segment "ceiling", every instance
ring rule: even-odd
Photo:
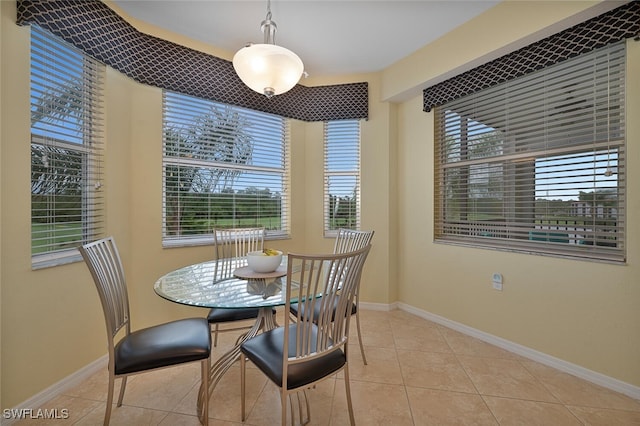
[[[327,76],[380,71],[497,4],[500,1],[470,0],[441,1],[431,0],[355,0],[343,1],[321,0],[271,0],[272,20],[278,25],[275,43],[294,51],[302,60],[309,76]],[[201,0],[111,0],[133,18],[212,45],[228,52],[229,56],[249,42],[262,43],[261,23],[266,17],[267,1],[237,0],[233,1]]]

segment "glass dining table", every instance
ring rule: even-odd
[[[269,330],[278,326],[273,310],[274,307],[285,305],[286,291],[282,290],[286,282],[285,277],[287,273],[286,257],[283,257],[283,262],[273,273],[255,273],[247,267],[245,258],[240,258],[213,260],[186,266],[168,273],[158,279],[154,285],[155,293],[172,302],[196,307],[233,309],[246,308],[259,308],[259,313],[251,329],[239,338],[231,349],[211,364],[208,390],[201,385],[198,397],[198,415],[201,422],[208,413],[203,413],[204,398],[209,398],[218,382],[225,373],[240,356],[240,347],[243,342],[263,331]]]

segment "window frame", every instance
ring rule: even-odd
[[[348,119],[323,122],[323,224],[324,236],[328,238],[336,237],[340,228],[359,230],[361,226],[361,119]],[[345,225],[332,224],[336,218],[331,215],[333,208],[331,189],[331,182],[337,182],[339,187],[348,186],[350,179],[354,187],[353,194],[354,200],[350,201],[348,221],[354,223]],[[335,160],[339,156],[341,160]]]
[[[443,104],[434,110],[434,242],[582,260],[622,263],[626,262],[626,140],[625,129],[626,47],[623,41],[581,55],[538,71]],[[594,214],[577,213],[581,206],[590,203]]]
[[[32,122],[30,131],[31,161],[31,246],[32,270],[83,261],[76,247],[104,236],[103,136],[104,114],[103,110],[105,66],[98,61],[53,34],[34,25],[31,29],[30,64],[30,101]],[[82,86],[73,86],[78,80]],[[68,188],[72,193],[65,193]]]
[[[201,169],[206,173],[240,177],[251,175],[256,189],[263,188],[270,191],[277,188],[281,191],[269,193],[275,196],[279,195],[277,206],[279,210],[279,229],[272,229],[265,225],[265,239],[282,239],[290,237],[290,166],[289,162],[290,130],[290,120],[280,116],[183,94],[163,89],[163,103],[162,222],[162,237],[163,247],[174,247],[206,245],[213,243],[213,228],[217,226],[239,227],[246,226],[264,226],[265,217],[257,209],[255,218],[219,218],[209,210],[206,212],[199,210],[208,223],[206,232],[202,229],[197,230],[192,234],[187,233],[180,217],[175,221],[176,225],[171,225],[171,220],[168,212],[171,192],[167,187],[176,184],[171,182],[169,167],[177,168],[179,174],[190,169],[196,176]],[[199,156],[186,153],[185,143],[178,142],[177,149],[169,144],[169,129],[173,129],[177,132],[185,132],[197,125],[196,120],[205,116],[200,112],[205,108],[211,108],[212,114],[236,114],[238,121],[244,122],[251,135],[245,143],[252,146],[247,163],[236,162],[218,158],[214,155],[216,142],[211,142],[218,137],[224,140],[223,132],[207,134],[212,149]],[[192,194],[201,194],[206,198],[215,200],[215,195],[219,197],[225,192],[219,188],[216,192],[215,187],[212,192],[188,191]],[[233,196],[234,213],[239,206],[241,191],[236,189]],[[233,142],[225,141],[231,151],[235,145],[235,138]],[[233,223],[218,224],[219,221],[233,220]],[[226,138],[234,138],[238,136],[228,136],[233,132],[226,132]],[[180,206],[180,196],[173,197]],[[255,147],[260,149],[256,156]],[[275,132],[275,138],[269,132]]]

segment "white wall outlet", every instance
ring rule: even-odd
[[[493,289],[497,290],[498,291],[502,291],[503,287],[503,278],[501,274],[499,273],[494,273],[492,276],[492,283]]]

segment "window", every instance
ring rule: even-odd
[[[435,240],[541,254],[615,261],[625,261],[625,202],[626,182],[625,159],[625,44],[617,43],[445,104],[436,109]]]
[[[163,206],[163,240],[165,245],[211,243],[213,227],[228,226],[264,226],[271,237],[285,237],[289,231],[288,172],[288,123],[284,118],[273,115],[166,91],[163,100],[164,107],[163,166],[164,195]]]
[[[45,267],[81,259],[76,247],[103,236],[103,225],[101,169],[102,142],[102,102],[104,66],[49,33],[34,26],[31,32],[31,231],[32,262],[34,267]]]
[[[359,229],[360,223],[360,120],[345,120],[343,121],[332,121],[324,123],[324,229],[325,235],[332,235],[340,228]]]

